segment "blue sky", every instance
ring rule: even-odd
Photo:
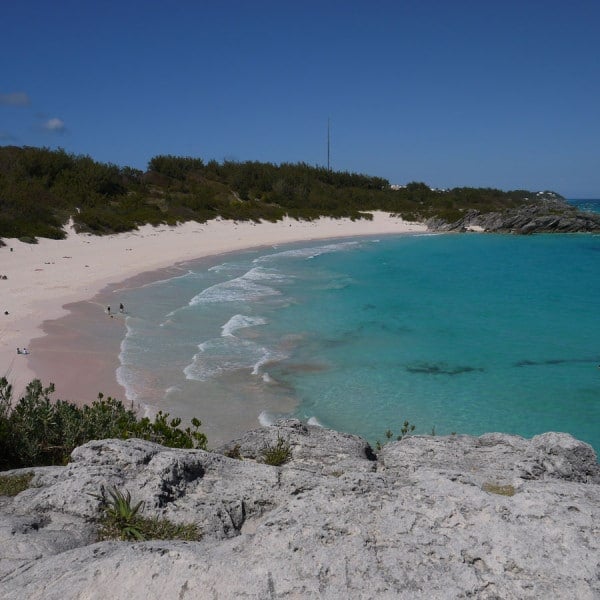
[[[570,198],[600,197],[600,1],[521,0],[321,1],[149,1],[22,0],[2,2],[0,9],[0,144],[60,147],[98,160],[145,169],[149,158],[161,153],[205,158],[326,164],[327,120],[331,119],[331,167],[381,176],[395,183],[423,181],[434,187],[476,186],[554,190]]]

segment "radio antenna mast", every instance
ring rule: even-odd
[[[330,161],[330,118],[328,118],[327,127],[327,169],[330,173],[331,170]]]

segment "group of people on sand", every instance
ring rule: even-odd
[[[125,311],[124,304],[122,303],[120,303],[119,308],[119,312],[123,314]],[[109,304],[107,307],[107,314],[111,316],[112,316],[111,312],[111,308]]]
[[[17,347],[17,354],[22,354],[26,355],[30,354],[29,350],[26,348],[20,349],[22,348]]]

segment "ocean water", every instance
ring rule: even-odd
[[[588,212],[600,213],[600,199],[573,199],[568,201],[568,202],[576,207],[580,210]]]
[[[190,264],[172,276],[138,288],[117,291],[127,310],[127,333],[121,345],[119,378],[129,398],[149,408],[203,418],[203,407],[228,412],[250,405],[257,423],[267,424],[280,415],[290,415],[377,441],[388,428],[397,433],[405,419],[416,425],[415,433],[460,433],[509,432],[529,437],[548,430],[565,431],[600,448],[600,235],[524,235],[413,235],[324,241],[255,250]]]

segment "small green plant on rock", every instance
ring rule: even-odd
[[[96,497],[100,498],[102,502],[101,509],[103,513],[100,520],[99,541],[106,540],[142,541],[154,539],[164,540],[177,539],[189,541],[196,541],[200,539],[201,535],[196,524],[179,524],[156,517],[144,517],[139,514],[144,505],[143,500],[132,506],[130,491],[124,493],[114,487],[112,490],[108,490],[108,499],[104,492]]]
[[[112,539],[133,540],[142,541],[146,539],[141,527],[138,513],[144,504],[142,500],[133,506],[131,502],[131,495],[128,490],[125,494],[116,488],[111,489],[113,490],[108,490],[108,498],[101,496],[103,503],[102,507],[103,515],[101,520],[100,539]]]
[[[273,466],[279,466],[287,462],[291,459],[292,455],[291,447],[288,441],[278,435],[276,444],[268,444],[263,450],[262,454],[264,463]]]
[[[396,440],[399,441],[414,431],[416,426],[412,424],[407,420],[401,425],[400,434],[396,436]],[[380,451],[385,444],[392,440],[394,436],[392,430],[388,429],[384,434],[387,440],[383,443],[379,440],[376,441],[376,450]]]
[[[227,457],[239,460],[243,459],[241,452],[241,448],[239,444],[235,444],[232,448],[229,449],[223,454]]]
[[[29,487],[30,482],[33,477],[34,473],[23,473],[25,474],[5,475],[0,477],[0,496],[15,496]]]

